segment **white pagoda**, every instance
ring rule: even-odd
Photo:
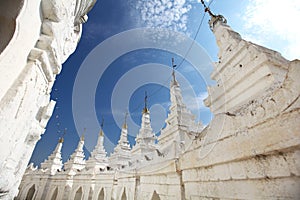
[[[64,169],[69,175],[73,175],[85,168],[85,157],[83,149],[84,145],[84,136],[81,136],[80,140],[77,147],[72,155],[71,155],[69,160],[65,163],[64,164]]]
[[[185,150],[186,145],[190,142],[194,133],[198,133],[202,131],[203,127],[202,122],[196,123],[195,120],[195,116],[191,112],[186,106],[183,101],[183,98],[181,92],[180,86],[176,78],[174,69],[177,65],[174,65],[174,60],[172,59],[173,72],[172,73],[172,79],[170,85],[170,97],[171,105],[169,109],[169,113],[167,119],[165,120],[166,124],[165,128],[161,130],[161,134],[158,138],[158,143],[162,152],[165,152],[165,154],[171,155],[176,157]]]
[[[125,119],[121,132],[120,138],[116,147],[115,146],[114,152],[110,155],[109,160],[110,167],[114,169],[119,169],[124,168],[124,167],[129,165],[129,161],[131,160],[131,150],[130,145],[128,141],[128,132],[126,120],[127,115],[126,113]]]
[[[151,126],[150,112],[148,108],[147,107],[147,95],[145,95],[145,105],[143,109],[141,127],[138,134],[135,139],[136,143],[131,152],[132,154],[132,162],[136,163],[143,160],[148,160],[148,161],[152,159],[152,155],[150,155],[154,153],[157,148],[156,144],[155,143],[157,138],[154,133]]]
[[[91,170],[89,169],[98,170],[103,170],[108,166],[108,162],[107,153],[105,150],[103,143],[104,143],[104,134],[102,126],[101,129],[98,135],[98,140],[96,145],[89,158],[86,162],[86,169]]]
[[[62,147],[63,143],[63,138],[60,138],[56,147],[52,154],[47,157],[49,158],[42,163],[41,164],[41,169],[48,170],[49,170],[50,174],[53,175],[62,170],[62,165],[63,167],[61,152]]]

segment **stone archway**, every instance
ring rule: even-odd
[[[76,192],[74,199],[75,200],[81,200],[83,195],[82,187],[80,187]]]
[[[99,193],[98,198],[98,200],[104,200],[104,196],[105,198],[104,194],[104,190],[103,187]]]
[[[151,200],[160,200],[160,198],[156,191],[154,191],[152,196]]]
[[[56,200],[58,193],[58,189],[56,186],[56,188],[53,192],[51,198],[51,200]]]
[[[35,190],[35,185],[32,185],[28,191],[26,196],[26,200],[32,200],[34,196],[36,189]]]

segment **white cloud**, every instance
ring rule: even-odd
[[[278,0],[252,0],[248,5],[243,19],[245,24],[245,35],[243,34],[244,38],[261,44],[281,51],[282,55],[290,59],[300,58],[300,36],[299,38],[300,32],[299,20],[300,14],[300,0],[288,0],[284,1]]]
[[[185,103],[190,110],[194,113],[198,113],[199,111],[205,109],[209,109],[204,105],[203,101],[206,97],[207,99],[208,93],[206,92],[202,92],[196,96],[187,95],[183,94],[183,96]]]
[[[140,0],[136,5],[136,9],[140,11],[141,17],[144,22],[148,27],[159,28],[169,28],[176,31],[187,31],[187,21],[188,19],[187,14],[192,7],[186,0],[176,0],[172,1],[166,0]]]

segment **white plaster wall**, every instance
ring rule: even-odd
[[[42,20],[41,18],[40,7],[41,0],[33,0],[29,2],[28,0],[24,0],[23,5],[17,18],[16,19],[16,27],[13,36],[8,45],[0,55],[0,73],[2,78],[0,80],[0,99],[2,99],[19,76],[27,63],[27,58],[31,50],[35,45],[40,35],[40,31]],[[19,5],[14,5],[16,9]]]
[[[55,76],[60,72],[62,64],[75,49],[80,38],[81,34],[81,24],[73,25],[76,20],[75,16],[85,15],[87,11],[85,7],[90,5],[96,1],[74,1],[70,0],[66,1],[54,0],[35,0],[29,1],[26,0],[22,1],[15,1],[20,4],[12,6],[12,2],[1,2],[1,10],[8,9],[0,14],[0,23],[5,23],[12,18],[16,24],[13,35],[7,45],[0,54],[0,143],[1,150],[0,165],[0,184],[1,198],[6,199],[12,199],[18,192],[17,188],[36,143],[40,139],[40,135],[44,133],[47,122],[51,116],[55,105],[55,101],[50,101],[50,93],[55,80]],[[0,34],[9,40],[9,36],[2,32]],[[15,14],[18,16],[10,16],[10,12]]]

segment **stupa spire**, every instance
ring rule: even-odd
[[[118,142],[118,146],[116,148],[119,146],[120,147],[123,149],[130,149],[130,146],[128,140],[128,132],[127,128],[128,128],[127,124],[127,120],[128,112],[126,112],[124,118],[124,123],[121,131],[120,140]]]
[[[121,133],[120,138],[117,145],[114,150],[114,151],[109,158],[110,166],[115,169],[119,169],[127,165],[128,165],[129,160],[131,159],[130,150],[131,150],[130,145],[128,141],[127,118],[128,113],[126,112],[123,126],[121,130]]]
[[[161,130],[161,134],[158,138],[160,146],[165,147],[172,145],[174,141],[182,146],[186,141],[187,136],[184,136],[189,133],[202,130],[202,124],[195,124],[195,116],[191,112],[186,106],[183,101],[183,99],[179,83],[177,81],[175,75],[175,69],[176,65],[174,64],[174,60],[172,57],[172,68],[173,66],[172,76],[173,78],[170,85],[170,96],[171,104],[169,108],[169,113],[167,119],[165,120],[166,124],[165,128]],[[182,149],[178,149],[178,153],[182,151]],[[176,151],[176,156],[178,155]]]
[[[172,69],[173,67],[172,74],[172,80],[170,86],[170,94],[171,104],[171,108],[174,107],[185,107],[182,96],[179,84],[176,79],[175,73],[175,69],[177,65],[174,64],[174,58],[172,58]],[[172,113],[172,108],[171,111]]]
[[[136,140],[135,138],[136,143],[132,150],[132,153],[136,160],[141,160],[145,158],[143,156],[150,153],[151,152],[155,151],[156,148],[155,143],[156,137],[154,132],[153,131],[151,126],[150,113],[147,107],[147,93],[145,93],[145,106],[142,113],[142,118],[141,127],[138,134],[137,135]]]
[[[61,171],[63,165],[62,162],[61,151],[63,143],[63,137],[60,137],[58,141],[58,143],[55,149],[50,156],[47,157],[49,158],[42,163],[41,164],[41,168],[45,170],[49,170],[50,174],[53,175],[58,171]]]
[[[108,165],[108,163],[107,152],[105,151],[104,144],[104,132],[103,130],[104,120],[102,117],[101,127],[99,132],[98,139],[97,143],[94,149],[91,153],[91,155],[89,159],[87,160],[86,164],[86,168],[89,169],[101,170],[105,169]]]
[[[70,158],[64,165],[64,169],[70,172],[72,176],[77,171],[83,170],[81,169],[85,168],[85,161],[84,159],[85,157],[83,149],[84,145],[84,135],[83,133],[78,143],[78,145],[74,152],[70,157]],[[85,128],[84,131],[85,133]]]

